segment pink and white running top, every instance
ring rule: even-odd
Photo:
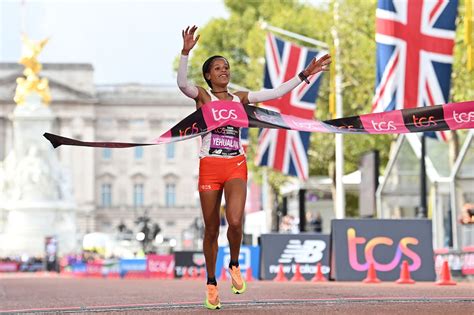
[[[199,157],[202,158],[210,156],[215,157],[229,158],[245,154],[241,143],[240,132],[240,128],[228,125],[213,130],[210,132],[202,136],[202,142]],[[239,97],[231,93],[233,97],[232,101],[241,103]],[[216,101],[220,100],[209,91],[211,101]]]

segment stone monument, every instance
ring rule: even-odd
[[[0,167],[0,212],[3,212],[3,223],[0,230],[0,257],[22,255],[43,257],[45,250],[45,240],[52,237],[57,240],[59,253],[66,253],[73,252],[76,248],[76,231],[75,204],[72,194],[70,176],[61,166],[54,150],[48,141],[42,137],[44,132],[51,131],[55,117],[49,105],[51,97],[47,79],[38,77],[42,67],[37,58],[48,40],[35,42],[22,35],[23,49],[20,64],[25,65],[24,76],[17,79],[17,86],[14,100],[16,104],[14,111],[9,117],[13,125],[13,146]]]

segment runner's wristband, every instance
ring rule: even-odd
[[[310,82],[307,77],[307,75],[306,77],[303,71],[301,71],[298,75],[298,76],[301,80],[302,81],[307,82],[305,83],[310,84]]]

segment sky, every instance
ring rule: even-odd
[[[229,14],[221,0],[23,0],[0,0],[0,62],[18,62],[21,52],[20,35],[23,29],[31,39],[39,40],[49,36],[50,40],[39,57],[40,62],[67,63],[91,63],[94,68],[94,79],[96,84],[116,84],[131,83],[169,85],[176,84],[175,74],[172,67],[174,59],[179,53],[182,47],[181,30],[188,25],[203,26],[213,18],[227,18]]]

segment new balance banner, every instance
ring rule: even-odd
[[[252,271],[252,275],[254,279],[259,279],[260,254],[260,250],[259,246],[241,246],[239,258],[239,266],[244,275],[250,266]],[[227,271],[230,260],[230,251],[229,247],[219,247],[218,252],[216,266],[216,279],[221,277],[222,270],[224,267]]]
[[[227,125],[238,127],[269,128],[285,129],[301,131],[331,133],[358,133],[381,134],[394,134],[414,132],[466,129],[474,128],[474,101],[447,104],[443,105],[375,113],[323,121],[301,118],[231,101],[215,101],[206,104],[177,124],[158,138],[148,143],[104,142],[85,142],[48,133],[43,134],[52,144],[55,148],[61,145],[120,148],[149,145],[154,145],[184,140],[198,136],[220,127]]]
[[[296,264],[300,264],[300,270],[305,279],[309,280],[315,276],[317,263],[321,263],[323,273],[326,277],[329,273],[329,235],[309,233],[302,233],[298,234],[263,234],[261,237],[262,265],[261,279],[266,280],[271,280],[276,277],[279,270],[280,263],[287,278],[292,278],[296,269]]]
[[[419,281],[435,281],[434,256],[432,244],[432,225],[431,220],[421,219],[402,220],[354,219],[332,220],[332,267],[331,278],[340,281],[359,281],[365,279],[370,264],[374,265],[378,278],[384,281],[393,281],[400,278],[400,268],[404,259],[408,262],[410,274],[413,279]]]
[[[174,252],[175,260],[175,278],[181,278],[187,269],[188,276],[192,276],[194,270],[197,269],[198,273],[200,272],[202,268],[205,268],[205,258],[203,253],[199,251],[178,251]]]

